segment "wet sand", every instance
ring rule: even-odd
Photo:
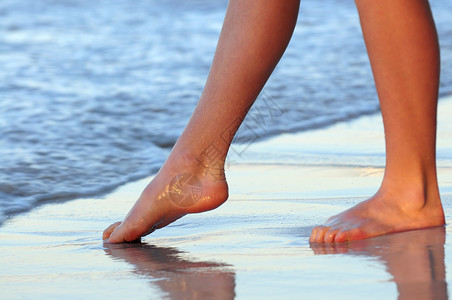
[[[150,178],[131,183],[100,199],[83,199],[57,204],[45,205],[10,219],[0,229],[0,299],[233,299],[392,299],[447,299],[449,282],[445,271],[452,266],[451,229],[447,227],[401,233],[339,245],[309,245],[308,238],[312,227],[325,221],[327,217],[355,204],[374,193],[383,175],[383,138],[379,116],[367,116],[352,122],[310,132],[283,135],[251,145],[241,156],[232,157],[227,173],[231,188],[229,201],[217,210],[185,217],[143,239],[142,244],[102,245],[101,230],[114,221],[121,220]],[[440,102],[438,155],[440,186],[448,224],[452,221],[452,123],[448,119],[452,112],[452,99]]]

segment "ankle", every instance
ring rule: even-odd
[[[181,171],[188,173],[193,173],[202,176],[206,176],[214,180],[225,180],[224,166],[226,155],[219,151],[213,144],[203,150],[199,151],[193,151],[192,149],[182,148],[174,148],[167,161],[171,163],[171,169],[180,173]]]
[[[436,173],[428,175],[424,174],[418,175],[395,176],[387,173],[386,172],[383,181],[377,195],[383,196],[382,199],[392,199],[389,201],[395,201],[402,210],[421,210],[427,207],[434,207],[441,206],[441,202],[437,180]]]

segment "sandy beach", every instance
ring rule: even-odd
[[[230,188],[230,200],[218,209],[210,212],[187,216],[144,238],[141,244],[103,245],[101,238],[102,230],[111,223],[122,219],[150,178],[127,184],[108,195],[93,199],[83,199],[41,206],[31,211],[9,218],[0,229],[0,299],[276,299],[425,299],[447,299],[449,280],[445,272],[452,267],[451,227],[445,227],[401,233],[340,245],[310,245],[308,239],[311,229],[331,215],[340,212],[373,194],[381,181],[384,169],[384,143],[380,115],[372,115],[322,129],[283,135],[249,145],[240,155],[230,155],[227,172]],[[452,97],[440,101],[438,127],[438,171],[442,198],[448,224],[452,218]]]

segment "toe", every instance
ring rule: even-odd
[[[325,234],[329,229],[329,227],[319,226],[313,230],[310,241],[312,242],[319,243],[323,243]]]
[[[311,234],[309,238],[309,242],[312,243],[314,242],[315,237],[317,229],[317,227],[316,227],[312,229]]]
[[[117,222],[113,224],[112,224],[104,230],[102,239],[104,240],[104,241],[108,239],[113,231],[121,224],[121,222]]]
[[[317,241],[316,240],[317,232],[321,230],[323,226],[318,226],[313,228],[309,239],[309,242],[313,243]]]
[[[335,237],[334,242],[339,243],[340,243],[344,242],[348,240],[346,231],[341,231],[337,233]]]
[[[343,230],[337,233],[335,238],[334,241],[336,243],[343,243],[343,242],[359,240],[365,239],[372,236],[366,234],[364,231],[359,228],[352,228],[354,229]]]
[[[324,242],[327,243],[334,243],[335,241],[335,237],[339,231],[340,230],[331,228],[325,233],[324,238]]]

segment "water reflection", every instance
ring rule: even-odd
[[[106,253],[114,258],[125,261],[133,265],[137,274],[144,275],[150,278],[153,285],[158,286],[163,292],[167,294],[169,299],[234,299],[235,295],[235,274],[229,265],[210,261],[198,261],[190,259],[187,254],[175,248],[167,247],[159,247],[146,244],[137,243],[135,244],[128,244],[110,245],[106,244],[104,249]]]
[[[311,247],[315,254],[340,254],[365,256],[378,258],[386,267],[388,272],[393,276],[393,281],[396,283],[399,294],[399,299],[448,299],[445,265],[445,252],[444,248],[445,240],[445,228],[443,227],[429,229],[412,231],[388,235],[365,240],[348,243],[338,244],[311,244]]]

